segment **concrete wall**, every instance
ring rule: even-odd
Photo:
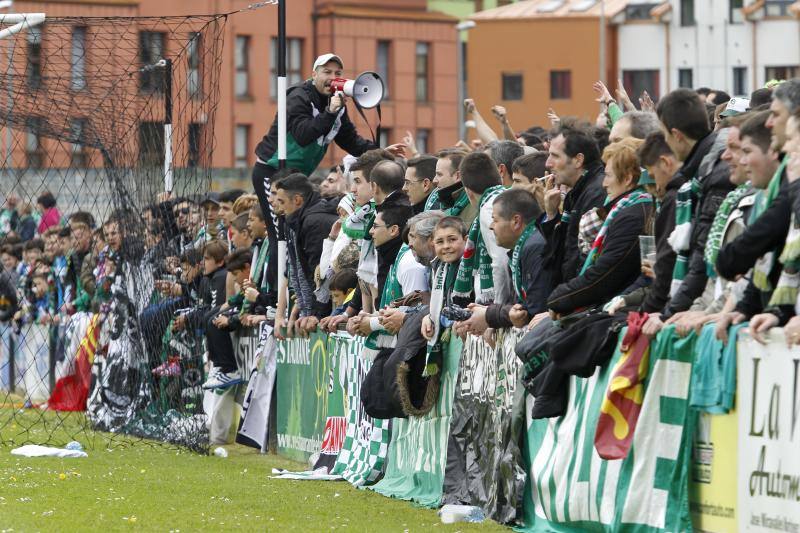
[[[694,87],[706,86],[734,91],[733,68],[747,67],[746,89],[748,93],[765,83],[765,67],[800,65],[800,26],[797,21],[787,18],[762,18],[754,22],[730,23],[729,2],[714,0],[700,0],[695,3],[696,25],[685,27],[680,26],[680,1],[672,0],[673,10],[669,24],[636,21],[619,24],[620,47],[618,53],[620,70],[653,68],[661,71],[661,94],[678,86],[678,71],[682,68],[692,68]],[[666,58],[666,47],[667,25],[669,34],[669,67]]]
[[[592,85],[599,77],[599,24],[596,18],[555,19],[547,18],[535,20],[514,20],[480,21],[470,32],[468,47],[468,95],[474,98],[483,116],[494,124],[490,111],[492,104],[505,105],[513,126],[520,131],[535,124],[549,127],[545,114],[550,106],[563,115],[574,115],[594,120],[598,111]],[[572,98],[550,100],[550,74],[551,70],[570,70],[572,74]],[[502,72],[523,73],[523,99],[519,101],[502,101]],[[607,68],[612,75],[615,71],[615,47],[616,31],[608,31]]]

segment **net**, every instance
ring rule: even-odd
[[[125,443],[138,436],[206,451],[208,444],[200,385],[204,379],[202,337],[191,331],[171,331],[170,323],[186,302],[186,294],[165,297],[156,290],[156,280],[181,282],[180,258],[220,235],[204,217],[199,200],[209,190],[225,15],[145,18],[52,17],[35,26],[29,16],[21,31],[0,40],[0,164],[0,201],[5,201],[0,218],[0,239],[4,262],[0,294],[0,442],[7,444],[33,443],[62,445],[71,440],[93,443],[92,428],[108,432],[105,445]],[[173,192],[165,197],[165,160],[171,153]]]

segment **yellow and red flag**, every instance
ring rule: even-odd
[[[100,314],[94,314],[90,320],[89,325],[75,355],[74,373],[58,380],[47,404],[48,408],[59,411],[85,411],[91,380],[91,370],[99,339],[101,326]]]
[[[647,376],[649,365],[650,339],[640,332],[648,318],[648,314],[631,312],[628,316],[628,329],[620,347],[621,356],[612,371],[612,375],[602,404],[594,441],[596,450],[601,458],[608,460],[622,459],[626,457],[631,445],[637,421],[642,407],[644,396],[644,380]]]

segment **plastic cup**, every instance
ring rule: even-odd
[[[639,235],[640,255],[641,264],[652,269],[656,259],[656,248],[655,237],[651,235]]]

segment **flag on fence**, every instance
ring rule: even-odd
[[[88,327],[75,356],[74,373],[65,376],[58,380],[48,402],[48,408],[60,411],[85,411],[91,379],[91,370],[97,348],[101,326],[99,314],[93,314]]]
[[[644,384],[649,364],[650,339],[640,331],[649,317],[646,313],[630,313],[628,317],[628,329],[620,348],[622,354],[613,371],[601,409],[595,436],[595,447],[600,457],[609,460],[621,459],[625,458],[630,448],[644,397]]]

